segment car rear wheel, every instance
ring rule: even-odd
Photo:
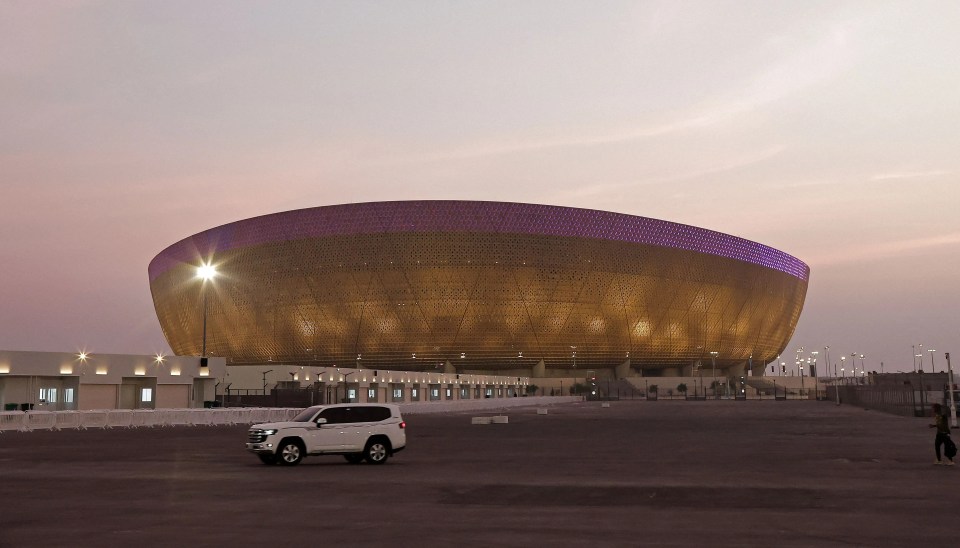
[[[367,444],[363,454],[367,462],[371,464],[383,464],[389,458],[390,451],[388,443],[381,439],[371,439]]]
[[[364,454],[360,453],[353,453],[349,454],[345,454],[344,456],[347,461],[352,464],[357,464],[361,463],[364,459]]]
[[[299,464],[303,457],[304,450],[301,444],[298,440],[284,440],[279,446],[277,454],[278,462],[283,465],[292,466]]]

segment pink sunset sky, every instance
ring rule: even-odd
[[[811,282],[800,324],[785,353],[791,369],[796,348],[830,350],[834,363],[844,354],[864,353],[867,370],[911,370],[912,344],[936,350],[937,370],[944,368],[943,351],[960,351],[960,4],[951,1],[637,2],[488,1],[438,2],[0,1],[0,349],[169,354],[151,302],[146,265],[163,248],[191,234],[235,220],[291,209],[352,202],[411,199],[455,199],[527,202],[598,209],[675,221],[744,237],[790,253],[811,265]]]

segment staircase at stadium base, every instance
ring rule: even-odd
[[[748,394],[748,396],[753,397],[761,396],[773,398],[776,386],[772,381],[762,377],[747,377],[745,380],[748,389],[753,388],[753,394]],[[780,386],[777,391],[783,394],[783,386]]]
[[[624,379],[610,380],[597,380],[599,399],[606,400],[637,399],[643,397],[643,388],[638,388],[633,384]]]

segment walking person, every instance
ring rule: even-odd
[[[950,436],[949,424],[947,418],[942,412],[942,406],[935,403],[932,407],[935,424],[929,424],[929,428],[936,428],[936,436],[934,444],[936,457],[935,465],[939,465],[943,464],[941,457],[941,447],[944,447],[948,466],[954,466],[953,456],[956,454],[956,447]]]

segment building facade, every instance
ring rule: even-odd
[[[116,409],[146,409],[203,407],[205,401],[214,401],[217,381],[226,374],[224,358],[210,358],[206,370],[200,366],[200,358],[195,356],[160,356],[14,351],[0,351],[0,411],[74,411]]]
[[[809,268],[798,259],[768,246],[701,228],[611,212],[531,204],[458,201],[403,201],[337,205],[284,212],[235,222],[193,235],[164,249],[149,264],[149,281],[158,317],[167,340],[177,355],[207,354],[224,357],[228,365],[284,363],[303,366],[574,377],[584,370],[616,371],[618,376],[687,374],[706,366],[734,372],[752,368],[757,374],[781,352],[793,333],[806,296]],[[206,284],[197,279],[197,268],[205,263],[216,267],[217,276]]]

